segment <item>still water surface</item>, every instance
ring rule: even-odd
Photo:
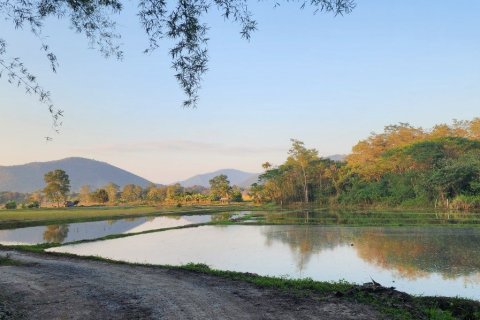
[[[195,216],[175,216],[147,217],[88,222],[32,227],[21,228],[5,230],[0,230],[0,244],[9,245],[51,243],[61,243],[98,238],[113,234],[117,234],[136,233],[151,230],[162,229],[209,222],[211,221],[211,215],[197,215]]]
[[[393,286],[402,291],[422,295],[460,296],[480,300],[480,228],[449,227],[334,227],[310,225],[287,226],[283,225],[257,226],[230,225],[226,226],[206,226],[139,235],[125,238],[60,247],[49,250],[84,255],[96,255],[117,260],[145,263],[179,265],[191,262],[205,263],[214,268],[296,278],[309,277],[317,280],[336,281],[342,279],[352,282],[361,283],[369,282],[372,278],[385,286]]]

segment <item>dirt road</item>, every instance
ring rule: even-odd
[[[110,263],[49,255],[0,250],[0,255],[9,254],[12,259],[22,262],[17,266],[0,266],[0,318],[41,319],[381,319],[380,315],[368,306],[357,304],[336,298],[304,297],[300,298],[278,290],[259,288],[251,284],[188,271],[114,264]]]

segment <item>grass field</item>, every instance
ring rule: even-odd
[[[144,216],[151,216],[169,214],[192,214],[211,213],[236,210],[250,210],[254,208],[246,205],[237,205],[219,206],[187,206],[179,207],[173,206],[165,207],[143,206],[121,207],[87,207],[65,208],[15,209],[17,210],[0,210],[0,229],[39,225],[44,224],[67,223],[101,220],[124,218]]]

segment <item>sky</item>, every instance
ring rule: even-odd
[[[404,122],[427,128],[456,119],[470,119],[480,116],[480,18],[480,0],[464,0],[451,2],[404,0],[359,0],[354,11],[348,15],[334,17],[328,14],[315,14],[308,8],[301,10],[298,3],[284,3],[274,9],[273,3],[253,1],[249,4],[259,25],[250,42],[239,38],[240,25],[223,19],[214,8],[203,20],[209,25],[209,70],[204,78],[197,109],[186,109],[181,106],[184,96],[173,76],[168,53],[171,42],[165,41],[153,54],[142,54],[148,43],[136,16],[135,3],[126,2],[124,11],[118,18],[118,29],[122,35],[123,60],[106,59],[89,45],[84,36],[74,33],[65,21],[52,20],[46,24],[43,35],[57,55],[60,65],[56,74],[52,73],[36,39],[26,30],[15,30],[8,22],[0,21],[1,37],[8,41],[8,56],[21,57],[43,86],[51,92],[54,104],[65,112],[60,134],[52,134],[50,117],[45,107],[21,89],[11,85],[4,78],[0,78],[0,134],[2,138],[0,165],[9,165],[79,156],[107,162],[159,183],[171,183],[198,174],[225,168],[232,168],[259,173],[263,162],[282,163],[286,158],[291,138],[303,140],[308,148],[316,148],[320,155],[348,154],[352,146],[372,132],[381,132],[386,125]],[[53,141],[47,143],[43,137],[53,135]]]

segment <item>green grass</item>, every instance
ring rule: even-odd
[[[273,225],[277,224],[294,225],[304,225],[308,224],[317,225],[336,225],[359,226],[423,226],[427,225],[438,226],[480,226],[480,214],[476,213],[456,212],[434,212],[398,211],[378,211],[318,209],[316,210],[287,210],[271,212],[255,212],[247,218],[251,219],[254,218],[255,222],[250,222],[247,224],[260,224]]]
[[[180,215],[217,213],[228,210],[258,210],[258,207],[247,205],[236,205],[222,206],[218,205],[216,206],[188,206],[178,207],[174,206],[164,207],[143,206],[123,207],[91,207],[57,208],[24,209],[8,210],[0,210],[0,229],[23,227],[48,224],[59,224],[125,218],[131,218],[144,216],[171,215]]]
[[[256,274],[235,272],[231,271],[224,271],[210,268],[207,264],[200,264],[190,263],[179,267],[167,266],[171,268],[179,269],[203,273],[233,280],[249,282],[262,287],[274,288],[279,289],[297,292],[306,291],[312,291],[320,293],[327,293],[344,292],[352,287],[352,284],[345,281],[331,282],[323,282],[315,281],[309,278],[299,279],[291,279],[283,277],[274,277],[260,276]]]
[[[9,257],[11,256],[7,254],[6,256],[0,256],[0,266],[14,266],[22,264],[18,261],[14,260]]]
[[[4,229],[31,226],[51,224],[60,224],[91,221],[164,215],[183,215],[206,214],[248,210],[253,212],[235,222],[240,223],[245,220],[256,219],[248,224],[301,224],[338,225],[367,226],[415,226],[428,225],[451,226],[463,225],[480,226],[480,213],[454,212],[392,211],[372,210],[346,210],[322,208],[303,210],[289,208],[285,209],[267,205],[257,206],[245,202],[245,204],[184,206],[180,207],[172,206],[157,207],[151,206],[105,207],[48,208],[32,209],[0,210],[0,229]],[[234,223],[226,220],[213,222],[219,224],[229,224]]]

